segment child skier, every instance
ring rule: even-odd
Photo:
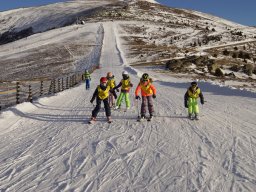
[[[192,82],[190,87],[188,89],[184,96],[184,104],[187,109],[188,107],[188,114],[189,118],[193,120],[195,118],[197,120],[199,120],[199,107],[197,101],[197,100],[200,96],[200,101],[203,106],[204,102],[204,98],[202,93],[199,87],[198,86],[197,82],[193,81],[195,82]],[[193,116],[194,113],[194,118]]]
[[[110,123],[112,122],[111,117],[111,109],[110,109],[108,101],[109,91],[112,91],[108,85],[107,87],[107,79],[106,77],[102,77],[100,80],[100,85],[98,85],[95,91],[91,100],[90,101],[92,104],[96,97],[96,106],[92,112],[91,122],[90,120],[89,123],[96,121],[96,119],[97,115],[100,110],[101,106],[101,102],[103,101],[105,110],[105,113],[107,117],[107,121]]]
[[[90,74],[88,70],[85,70],[84,76],[85,80],[86,88],[87,91],[90,87],[90,81],[91,79]]]
[[[126,108],[126,110],[130,109],[130,104],[129,93],[130,89],[133,85],[130,81],[130,76],[129,78],[128,72],[124,71],[122,74],[123,79],[121,81],[116,87],[113,88],[115,89],[119,89],[117,88],[121,87],[121,92],[117,100],[116,106],[115,109],[119,109],[122,101],[125,96]]]
[[[107,78],[108,80],[107,85],[111,88],[109,89],[114,89],[114,88],[116,85],[114,77],[114,75],[110,72],[107,73]],[[117,97],[116,92],[114,90],[111,92],[109,92],[109,105],[110,107],[114,107],[115,105],[115,100]],[[118,88],[117,91],[119,91]]]
[[[142,100],[141,107],[141,115],[138,120],[140,121],[140,120],[145,118],[146,110],[146,106],[148,106],[149,116],[150,114],[149,121],[152,119],[154,110],[153,105],[153,100],[152,98],[156,99],[156,89],[152,83],[152,81],[147,73],[144,73],[135,91],[135,98],[136,100],[141,99],[139,95],[139,91],[141,91]]]

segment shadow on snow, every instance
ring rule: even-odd
[[[256,98],[256,93],[252,92],[246,90],[232,89],[228,87],[222,87],[218,85],[214,85],[210,83],[206,82],[198,82],[199,86],[203,93],[206,92],[207,92],[211,93],[215,95],[230,96],[235,96],[252,98]],[[190,85],[190,83],[180,83],[172,82],[154,81],[156,82],[160,84],[160,85],[173,87],[176,88],[185,89],[184,92],[185,95],[185,91]]]

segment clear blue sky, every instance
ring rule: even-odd
[[[191,9],[207,13],[227,19],[244,25],[255,26],[256,26],[256,0],[155,0],[158,2],[164,5],[166,5],[170,7],[181,8]]]
[[[68,0],[0,0],[0,11],[3,11],[18,8],[36,6],[46,5],[52,3],[63,2]]]
[[[181,8],[191,9],[196,10],[207,13],[227,19],[241,24],[252,26],[256,26],[256,0],[155,0],[162,4],[170,7]],[[0,11],[2,11],[16,8],[25,7],[44,5],[51,3],[54,3],[62,1],[68,1],[66,0],[0,0]]]

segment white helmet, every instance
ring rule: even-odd
[[[127,71],[123,71],[122,74],[123,75],[128,75],[128,72]]]

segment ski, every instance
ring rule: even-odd
[[[91,118],[88,122],[88,124],[94,124],[96,122],[96,118]],[[112,120],[111,117],[107,117],[106,122],[110,124],[111,122],[112,124]]]
[[[152,117],[148,117],[147,120],[147,121],[151,121],[152,119]]]
[[[89,123],[87,124],[93,124],[97,122],[95,120],[91,120],[87,122]],[[110,124],[113,122],[112,120],[108,121],[109,120],[105,121]]]
[[[95,120],[91,120],[87,122],[89,123],[87,124],[94,124],[95,122]]]
[[[188,117],[188,119],[193,121],[194,120],[198,121],[199,119],[199,117]]]
[[[143,118],[139,117],[138,116],[137,121],[140,122],[144,120],[151,121],[152,119],[152,117],[145,117]]]
[[[138,123],[139,122],[140,122],[145,118],[141,118],[139,115],[137,118]]]

